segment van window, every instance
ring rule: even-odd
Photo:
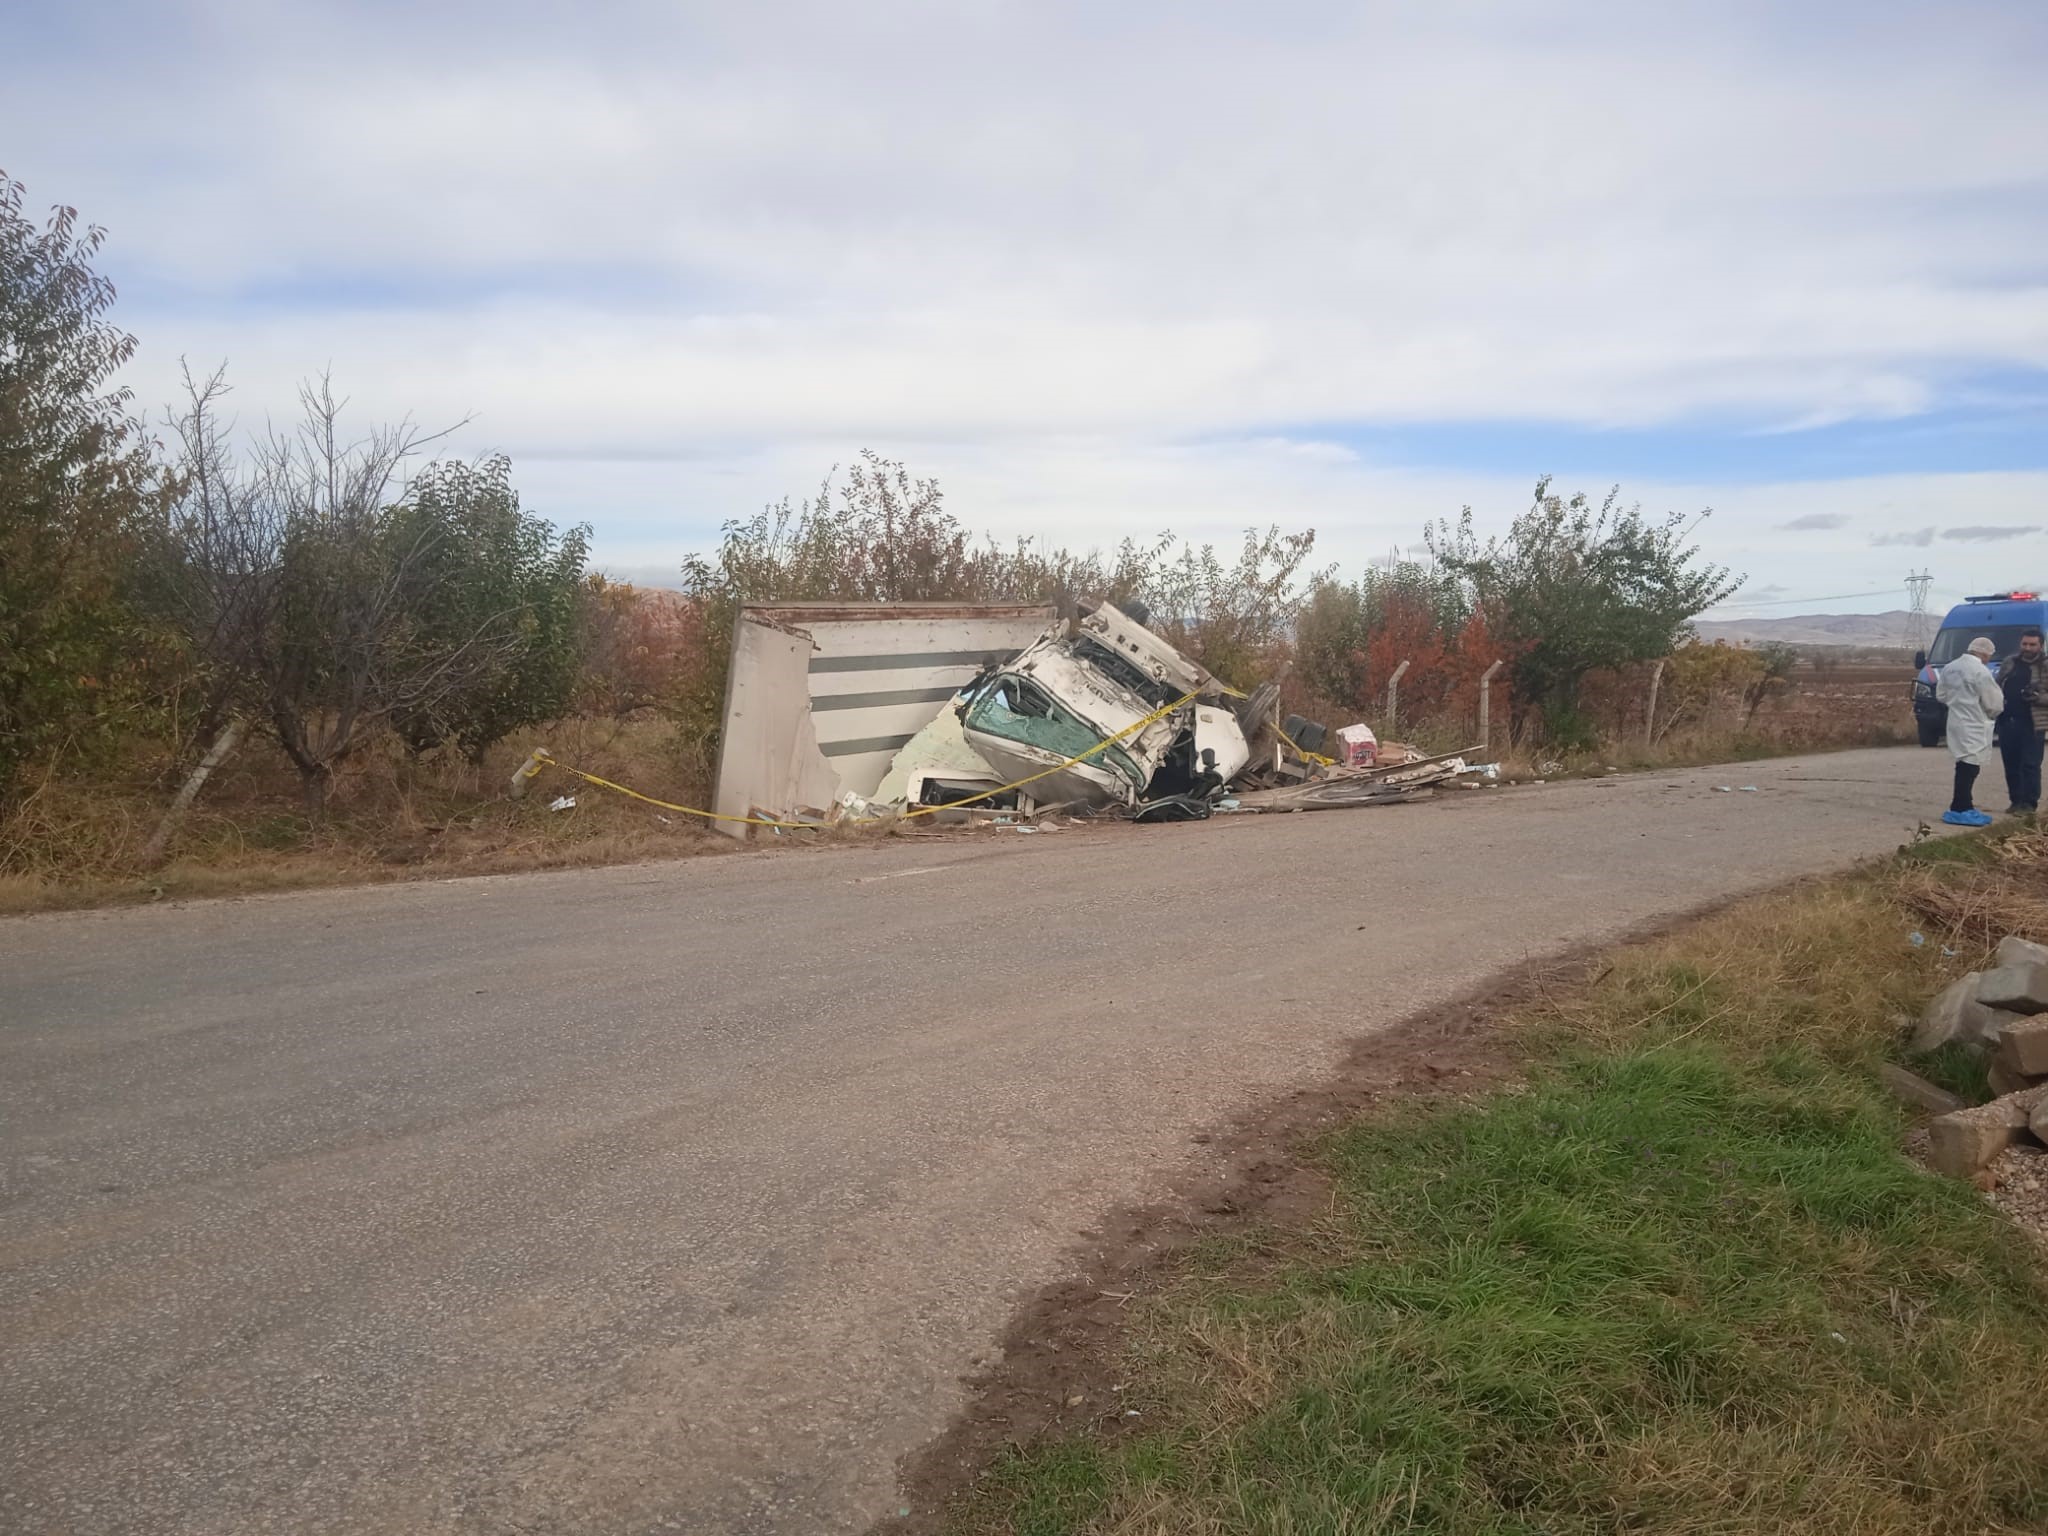
[[[2017,652],[2021,636],[2031,625],[2000,625],[2002,626],[1944,628],[1936,636],[1929,654],[1929,666],[1941,667],[1964,653],[1971,641],[1980,636],[1988,636],[1996,646],[1994,659],[2005,657]]]

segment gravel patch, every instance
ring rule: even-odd
[[[1986,1170],[1991,1176],[1987,1198],[2042,1245],[2048,1248],[2048,1154],[2037,1148],[2015,1146],[2006,1150]]]

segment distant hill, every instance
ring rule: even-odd
[[[1804,647],[1823,647],[1904,649],[1910,616],[1903,609],[1879,614],[1813,615],[1790,617],[1695,621],[1694,627],[1703,640],[1742,644],[1780,643]],[[1935,615],[1929,625],[1930,632],[1940,616]]]

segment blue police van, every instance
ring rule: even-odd
[[[1987,635],[1995,644],[1999,660],[2016,652],[2024,632],[2032,628],[2048,628],[2048,605],[2034,592],[2016,592],[1970,597],[1949,611],[1929,650],[1916,654],[1913,707],[1920,744],[1924,747],[1937,747],[1943,740],[1948,709],[1935,698],[1938,669],[1960,656],[1974,638]]]

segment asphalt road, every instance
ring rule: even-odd
[[[1892,847],[1944,804],[1947,755],[1897,748],[1656,776],[1489,791],[1372,810],[698,861],[28,919],[0,924],[0,1530],[12,1533],[812,1532],[853,1530],[894,1507],[893,1462],[942,1427],[1016,1300],[1052,1277],[1088,1225],[1204,1154],[1189,1136],[1263,1094],[1324,1072],[1345,1039],[1467,990],[1503,966]]]

